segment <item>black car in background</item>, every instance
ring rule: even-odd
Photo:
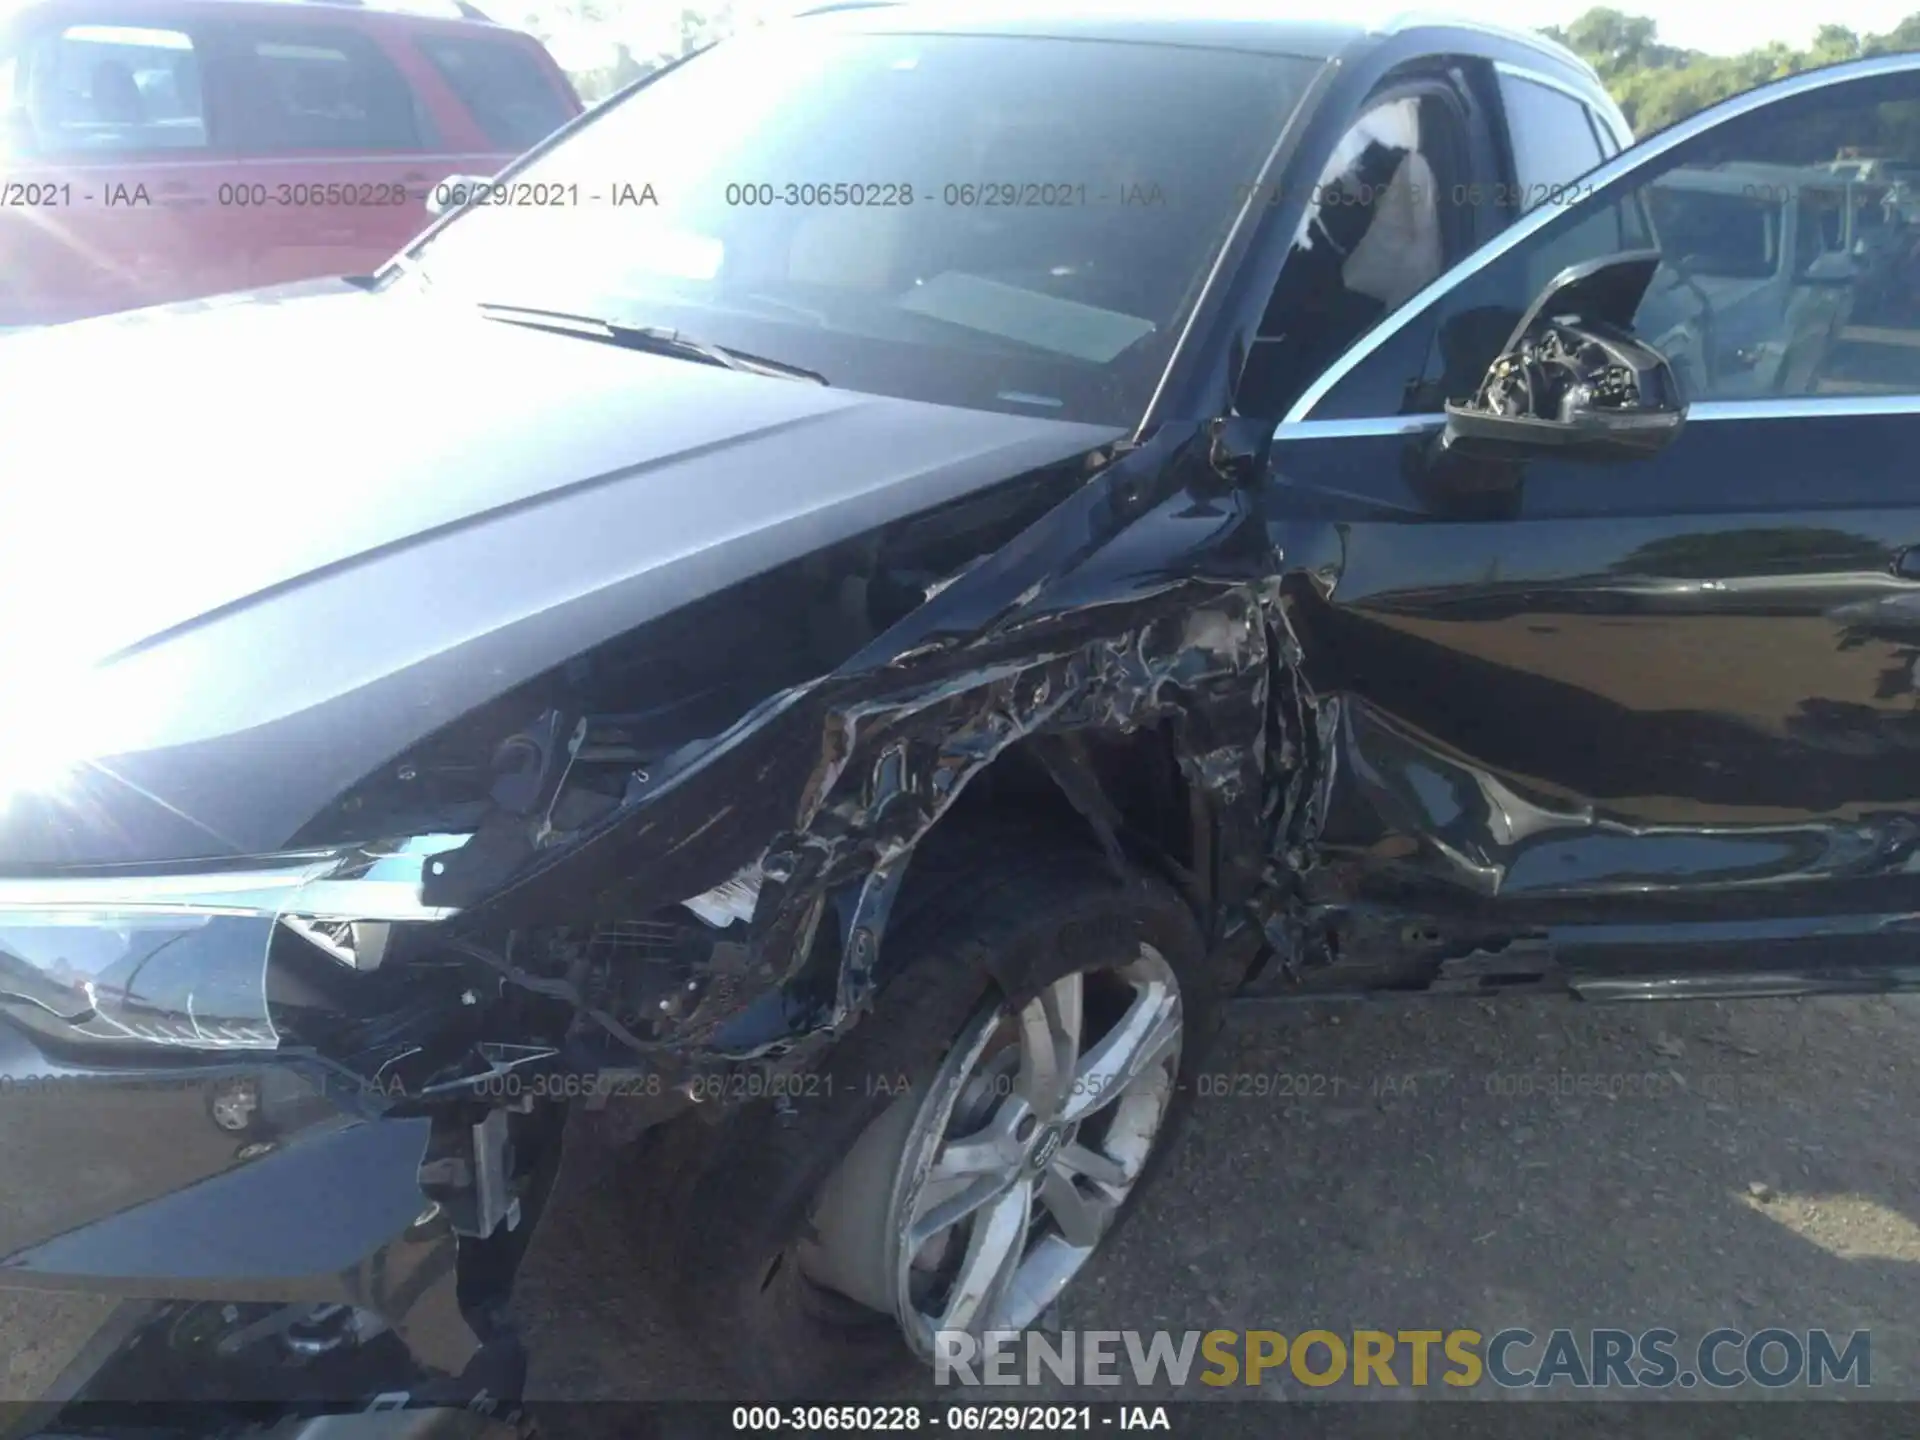
[[[1900,989],[1920,886],[1915,329],[1837,321],[1817,358],[1753,370],[1743,350],[1783,342],[1749,303],[1728,349],[1730,284],[1699,267],[1769,233],[1666,249],[1655,187],[1677,173],[1809,173],[1844,148],[1920,147],[1920,60],[1893,56],[1800,75],[1727,102],[1635,148],[1593,74],[1555,45],[1478,26],[896,7],[818,14],[692,57],[566,129],[377,275],[96,320],[0,342],[0,393],[27,422],[0,429],[4,820],[0,820],[0,1280],[127,1297],[62,1394],[448,1404],[514,1396],[522,1363],[505,1302],[566,1140],[628,1165],[637,1239],[682,1321],[755,1398],[836,1393],[955,1332],[1024,1327],[1045,1314],[1145,1177],[1229,995],[1556,990],[1598,1000]],[[1856,278],[1839,260],[1775,282],[1779,326]],[[83,424],[74,396],[112,396],[114,425]]]

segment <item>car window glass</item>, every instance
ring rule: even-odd
[[[17,58],[6,111],[9,148],[46,154],[108,154],[203,147],[207,144],[198,55],[190,38],[178,30],[105,24],[72,25],[28,43]]]
[[[1602,158],[1610,158],[1619,152],[1621,148],[1610,125],[1595,111],[1587,109],[1588,122],[1593,131],[1596,145]]]
[[[1468,275],[1411,322],[1431,339],[1420,373],[1407,375],[1405,346],[1386,345],[1332,389],[1312,413],[1316,419],[1375,413],[1353,407],[1387,388],[1387,376],[1361,374],[1377,363],[1398,365],[1401,413],[1431,413],[1473,391],[1510,329],[1545,286],[1569,265],[1651,245],[1662,259],[1633,323],[1637,333],[1669,356],[1691,400],[1920,392],[1920,203],[1903,182],[1883,189],[1876,225],[1863,231],[1849,222],[1844,154],[1850,146],[1891,158],[1893,166],[1920,164],[1920,76],[1903,73],[1844,82],[1786,98],[1727,121],[1646,162],[1596,194],[1586,194],[1506,253]]]
[[[409,85],[414,132],[418,138],[419,148],[431,151],[443,149],[445,144],[437,123],[425,100],[417,91]]]
[[[1768,196],[1753,193],[1751,184],[1736,178],[1728,183],[1712,172],[1682,173],[1651,187],[1647,196],[1657,233],[1692,275],[1718,279],[1767,279],[1779,270],[1788,218],[1788,209]],[[1541,276],[1542,285],[1552,277]]]
[[[1132,424],[1144,410],[1264,157],[1321,62],[1231,50],[1014,36],[861,34],[822,26],[793,25],[735,37],[615,101],[513,177],[535,204],[474,205],[417,247],[417,275],[434,293],[684,329],[712,342],[803,365],[845,388],[1026,415]]]
[[[1518,189],[1516,209],[1522,212],[1546,201],[1563,199],[1556,190],[1599,164],[1602,156],[1584,105],[1567,94],[1502,71],[1498,79],[1513,151]]]
[[[339,27],[232,24],[219,27],[228,97],[233,112],[225,131],[246,152],[410,150],[422,148],[413,97],[403,76],[368,39]]]
[[[1240,377],[1235,404],[1241,414],[1277,416],[1326,365],[1381,318],[1434,279],[1459,256],[1460,240],[1449,235],[1440,190],[1454,178],[1444,172],[1450,143],[1458,139],[1456,113],[1433,98],[1408,93],[1369,108],[1338,143],[1323,170]]]
[[[418,45],[493,143],[518,152],[530,147],[569,118],[570,113],[556,87],[525,48],[504,40],[436,37],[422,38]]]
[[[1825,254],[1844,251],[1847,247],[1848,216],[1844,189],[1832,190],[1808,187],[1801,190],[1797,198],[1793,232],[1794,276],[1801,279],[1813,272],[1816,262]]]

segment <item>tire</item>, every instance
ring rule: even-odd
[[[847,1397],[888,1381],[909,1381],[917,1365],[894,1315],[867,1308],[809,1279],[798,1257],[819,1232],[809,1214],[813,1201],[871,1123],[892,1105],[900,1076],[923,1093],[960,1035],[997,1000],[1021,1006],[1066,976],[1107,966],[1149,944],[1176,976],[1183,1014],[1178,1077],[1144,1163],[1112,1224],[1119,1224],[1154,1177],[1183,1120],[1196,1069],[1218,1029],[1225,995],[1238,978],[1209,956],[1191,911],[1169,884],[1143,873],[1118,877],[1101,854],[1002,833],[982,835],[939,856],[937,880],[925,877],[902,900],[886,948],[893,981],[783,1108],[757,1102],[716,1127],[687,1116],[641,1138],[642,1237],[675,1318],[727,1379],[754,1400]]]

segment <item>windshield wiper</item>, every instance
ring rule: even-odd
[[[635,350],[693,360],[742,372],[829,384],[826,377],[810,369],[709,342],[668,327],[620,324],[597,317],[482,301],[479,307],[485,318],[599,340]]]

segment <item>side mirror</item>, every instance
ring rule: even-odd
[[[1639,252],[1572,267],[1550,284],[1516,327],[1471,400],[1446,402],[1446,425],[1438,441],[1438,456],[1512,462],[1543,456],[1586,459],[1634,458],[1654,453],[1671,443],[1684,423],[1686,406],[1671,363],[1657,349],[1634,336],[1628,327],[1660,262],[1658,252]]]
[[[461,209],[469,203],[478,189],[492,183],[492,176],[462,174],[449,176],[430,186],[426,195],[425,207],[429,215],[437,217],[447,211]]]

